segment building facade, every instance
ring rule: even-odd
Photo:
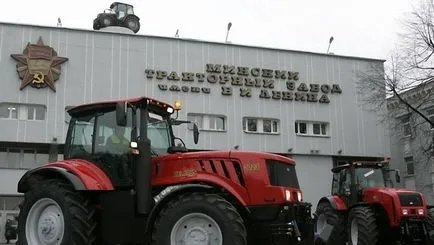
[[[391,150],[391,156],[394,167],[399,169],[404,177],[401,186],[421,192],[426,195],[428,203],[434,205],[434,151],[433,147],[434,129],[426,120],[399,101],[397,97],[388,98],[388,110],[390,114],[390,131],[391,138],[390,142]],[[416,108],[431,121],[434,121],[434,82],[423,84],[405,92],[401,95],[403,99]]]
[[[179,99],[183,104],[178,117],[195,121],[201,130],[199,143],[194,145],[192,131],[189,125],[176,127],[175,134],[184,140],[188,148],[196,150],[254,150],[271,152],[291,157],[296,160],[299,180],[305,199],[315,206],[320,197],[330,193],[332,177],[330,169],[339,162],[351,159],[383,159],[389,152],[387,127],[379,122],[377,112],[369,109],[361,101],[361,95],[356,88],[357,72],[367,69],[372,64],[383,65],[383,60],[350,57],[192,40],[96,31],[0,23],[0,72],[1,76],[0,111],[0,210],[6,213],[15,212],[20,197],[16,191],[17,182],[24,172],[43,163],[62,159],[63,145],[68,126],[67,108],[72,105],[126,97],[147,96],[171,103]]]

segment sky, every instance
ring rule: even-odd
[[[417,1],[413,0],[318,0],[293,1],[289,0],[221,0],[217,1],[205,0],[160,0],[156,1],[134,0],[124,1],[133,5],[135,12],[141,19],[141,28],[138,34],[174,37],[178,28],[180,38],[189,38],[221,42],[225,41],[228,22],[233,23],[227,39],[232,43],[239,44],[323,53],[327,52],[330,36],[335,37],[329,50],[337,55],[353,56],[383,59],[387,60],[398,39],[397,35],[402,29],[402,19],[405,13],[409,12]],[[6,7],[0,16],[0,22],[9,22],[53,26],[57,26],[57,17],[61,18],[63,27],[85,29],[92,29],[93,20],[97,14],[108,8],[113,0],[78,0],[70,1],[48,0],[14,0],[5,2]]]

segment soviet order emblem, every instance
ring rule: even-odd
[[[57,52],[52,48],[44,44],[41,37],[40,37],[36,45],[28,43],[22,54],[11,54],[11,57],[17,61],[17,71],[21,80],[20,90],[24,89],[28,85],[38,89],[42,88],[49,87],[55,92],[56,90],[54,84],[60,77],[61,69],[60,65],[68,60],[68,58],[57,56]]]

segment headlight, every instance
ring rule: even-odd
[[[291,193],[288,189],[287,191],[286,189],[285,194],[286,201],[290,202],[291,200]]]
[[[168,107],[167,110],[168,113],[172,114],[174,111],[175,110],[171,107]]]
[[[297,197],[299,202],[302,202],[303,199],[302,194],[301,192],[297,192]]]
[[[402,212],[403,215],[408,215],[408,210],[407,209],[403,209]]]
[[[418,214],[420,215],[424,215],[424,209],[418,209]]]

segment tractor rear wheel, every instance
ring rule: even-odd
[[[315,224],[315,232],[319,233],[326,227],[326,223],[333,226],[333,229],[330,235],[329,240],[324,245],[345,245],[347,240],[346,236],[346,232],[345,221],[344,216],[335,209],[327,202],[321,202],[318,206],[316,212],[318,217]]]
[[[132,16],[128,16],[125,20],[124,22],[124,26],[129,29],[136,33],[140,30],[140,22],[138,18]]]
[[[365,207],[356,207],[351,210],[349,214],[348,221],[348,233],[349,237],[350,245],[373,245],[377,244],[379,237],[377,222],[375,216],[375,212],[369,207]]]
[[[241,217],[232,204],[227,201],[219,195],[203,193],[191,193],[177,197],[167,205],[159,214],[153,228],[152,241],[151,245],[182,245],[186,244],[203,245],[246,245],[246,230]]]
[[[74,190],[69,184],[62,180],[56,179],[52,179],[43,181],[25,194],[24,200],[20,207],[20,212],[18,222],[18,238],[17,245],[91,245],[95,244],[96,236],[96,225],[94,219],[95,208],[90,204],[89,200]]]

